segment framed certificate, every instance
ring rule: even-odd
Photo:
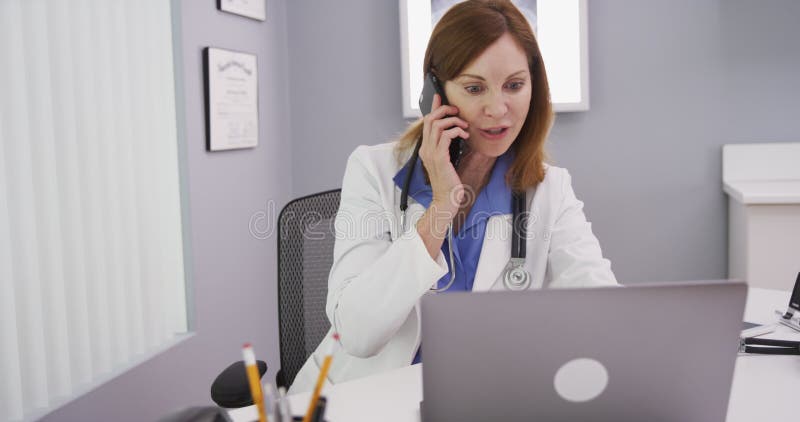
[[[214,151],[256,147],[258,143],[258,84],[257,59],[256,55],[209,47],[204,50],[204,63],[205,73],[207,150]]]
[[[222,11],[235,14],[262,21],[266,20],[266,0],[217,0],[218,9]]]

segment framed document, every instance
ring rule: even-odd
[[[527,19],[536,35],[545,64],[554,112],[589,110],[587,0],[512,0]],[[415,118],[421,115],[416,101],[423,87],[423,59],[426,47],[433,28],[446,11],[461,0],[399,0],[400,12],[401,50],[403,99],[403,112],[405,118]]]
[[[257,60],[256,55],[209,47],[204,50],[204,63],[205,73],[207,150],[214,151],[256,147],[258,143],[258,83]]]
[[[219,10],[243,16],[261,21],[266,20],[266,0],[217,0],[218,8]]]

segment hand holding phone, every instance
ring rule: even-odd
[[[460,208],[464,193],[463,185],[456,171],[463,147],[463,139],[469,137],[467,122],[458,117],[458,109],[448,104],[443,87],[434,75],[428,74],[425,79],[423,90],[419,103],[423,116],[423,130],[419,155],[429,175],[433,192],[433,200],[440,205],[456,211]]]

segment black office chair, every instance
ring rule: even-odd
[[[333,249],[335,240],[334,221],[339,206],[341,189],[336,189],[299,198],[288,203],[282,210],[278,218],[278,293],[280,356],[281,368],[276,377],[276,384],[288,388],[305,362],[322,340],[331,326],[325,312],[329,274],[333,259]]]

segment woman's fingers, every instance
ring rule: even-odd
[[[445,143],[445,139],[451,141],[458,137],[465,139],[469,138],[469,133],[463,129],[459,127],[453,127],[442,132],[442,136],[441,138],[439,147],[447,148],[450,145],[440,145]]]
[[[442,119],[448,116],[456,116],[458,113],[458,108],[454,106],[447,105],[443,105],[436,108],[432,109],[431,113],[425,116],[425,121],[430,122]]]
[[[456,116],[458,113],[458,108],[453,106],[445,105],[441,105],[441,97],[437,94],[435,94],[433,99],[432,110],[428,115],[424,116],[423,121],[423,142],[425,139],[425,135],[430,135],[433,127],[434,122],[444,119],[448,116]],[[435,144],[438,140],[438,136],[429,137]]]
[[[454,127],[447,130],[443,131],[439,144],[437,146],[437,153],[445,155],[449,158],[449,149],[450,145],[455,139],[459,137],[463,139],[467,139],[470,134],[463,129],[459,127]]]
[[[452,127],[459,127],[465,129],[469,126],[467,122],[460,118],[456,116],[449,117],[434,121],[432,124],[432,128],[437,131],[441,132]]]

